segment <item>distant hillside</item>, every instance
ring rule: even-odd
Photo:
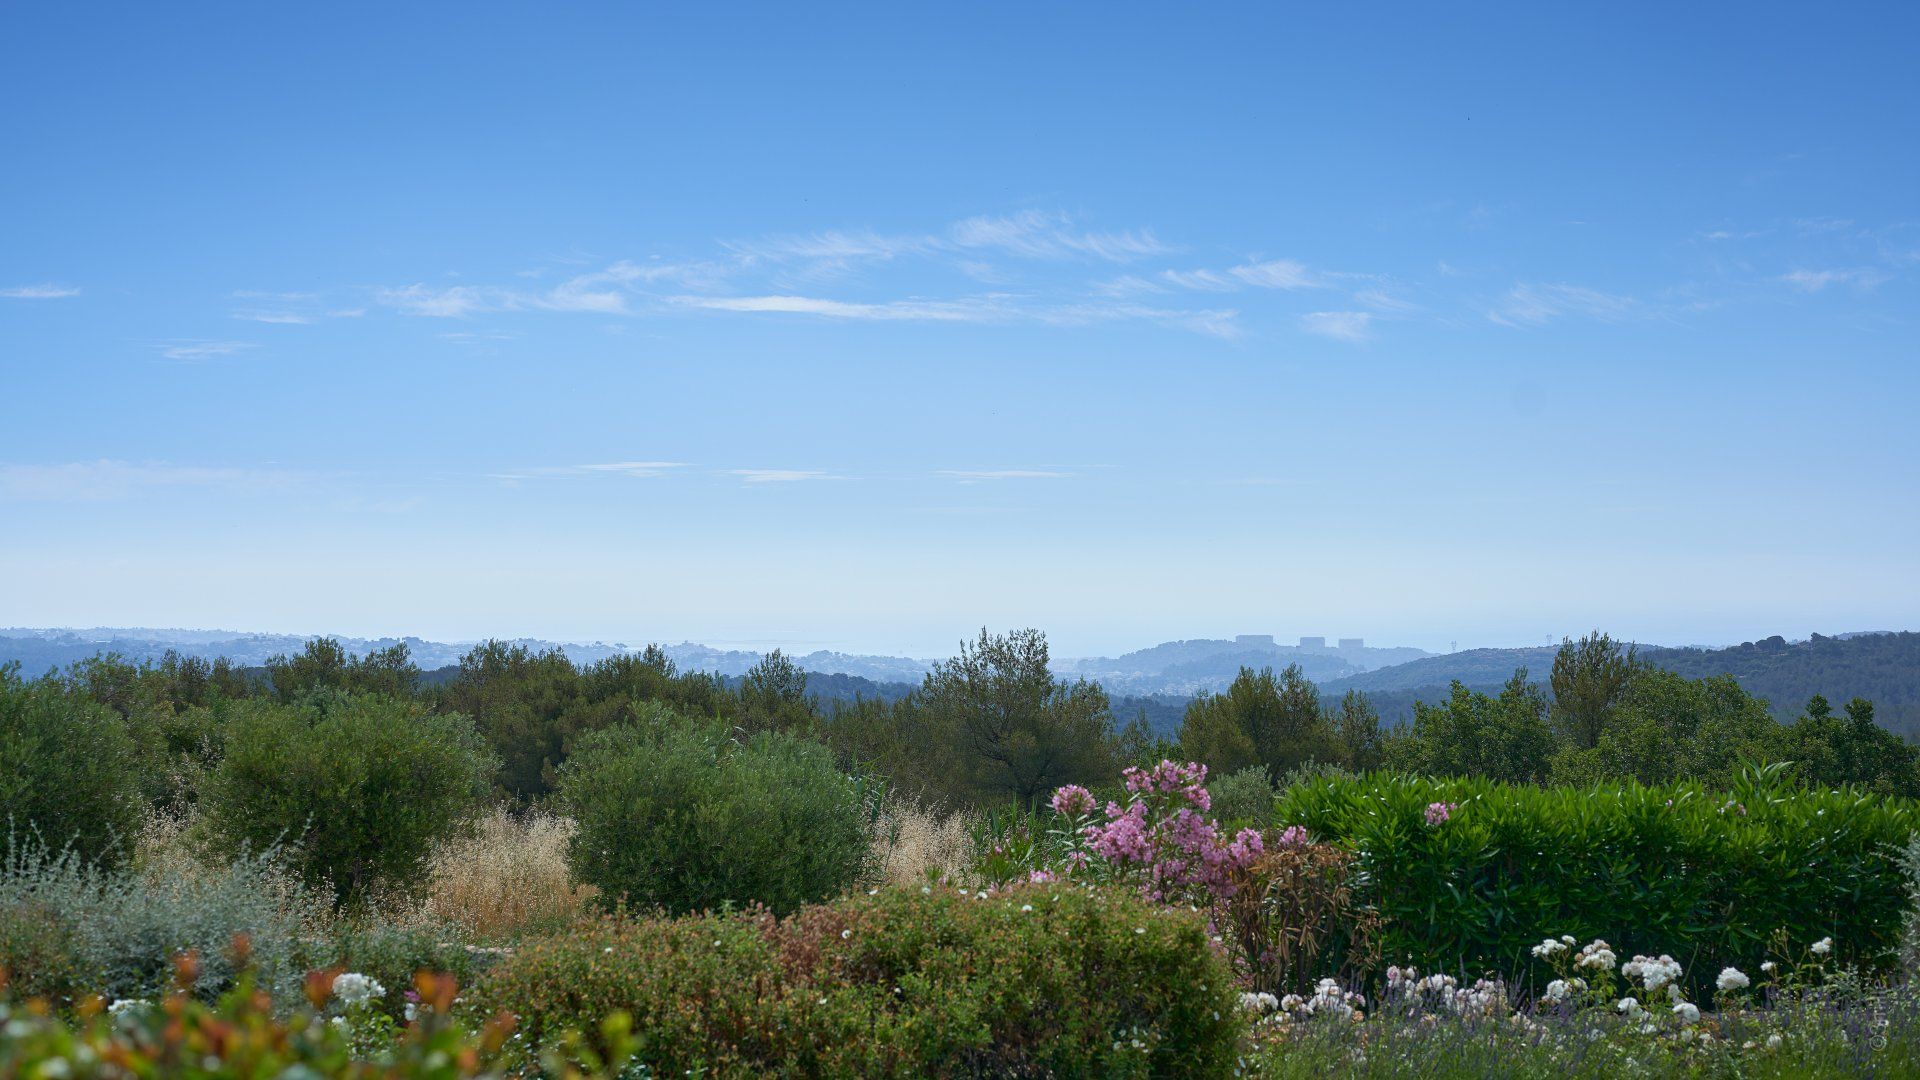
[[[1186,696],[1226,688],[1242,667],[1282,669],[1296,663],[1308,678],[1318,680],[1334,679],[1426,657],[1425,651],[1412,648],[1381,648],[1362,645],[1281,645],[1270,635],[1240,635],[1231,639],[1199,639],[1168,642],[1114,657],[1070,658],[1056,661],[1053,668],[1064,678],[1083,678],[1101,683],[1111,694]]]
[[[1644,661],[1692,678],[1730,674],[1748,691],[1767,700],[1775,716],[1785,721],[1797,717],[1810,697],[1822,694],[1837,708],[1855,696],[1874,701],[1877,719],[1890,730],[1920,737],[1920,632],[1879,632],[1826,636],[1815,633],[1809,641],[1791,643],[1779,636],[1720,649],[1642,647],[1638,654]],[[1414,699],[1435,701],[1447,695],[1451,681],[1459,680],[1473,690],[1496,691],[1518,667],[1526,667],[1533,681],[1546,682],[1556,649],[1547,646],[1511,649],[1482,649],[1430,657],[1405,664],[1321,683],[1322,695],[1333,696],[1355,688],[1369,693],[1385,720],[1396,722],[1410,717]]]
[[[1368,693],[1422,689],[1437,686],[1444,688],[1457,679],[1474,689],[1491,690],[1503,685],[1519,666],[1527,668],[1531,677],[1544,681],[1557,651],[1556,647],[1528,647],[1508,649],[1477,649],[1432,656],[1365,673],[1321,682],[1323,694],[1340,694],[1349,689],[1357,689]]]
[[[1892,730],[1920,736],[1920,632],[1888,632],[1824,636],[1816,633],[1806,642],[1788,642],[1779,636],[1717,650],[1685,649],[1649,650],[1646,658],[1662,667],[1693,677],[1732,674],[1746,690],[1768,700],[1776,716],[1787,718],[1799,715],[1806,702],[1816,694],[1826,697],[1836,709],[1855,696],[1874,702],[1877,720]]]

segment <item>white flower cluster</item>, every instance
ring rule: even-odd
[[[1538,959],[1550,959],[1557,954],[1567,951],[1576,940],[1572,935],[1563,935],[1560,939],[1547,938],[1531,949],[1532,955]]]
[[[1575,978],[1568,980],[1557,979],[1549,982],[1545,990],[1544,996],[1546,1000],[1556,1003],[1564,1002],[1571,996],[1585,991],[1589,987],[1584,979]]]
[[[331,985],[332,993],[345,1005],[350,1008],[358,1007],[370,1001],[385,996],[386,988],[372,977],[358,973],[346,972],[336,977]]]
[[[1670,956],[1663,954],[1657,958],[1637,955],[1620,969],[1627,978],[1640,980],[1647,991],[1652,992],[1668,987],[1670,993],[1676,993],[1678,988],[1675,982],[1682,973],[1682,966]]]
[[[1263,1016],[1270,1013],[1278,1020],[1303,1020],[1309,1017],[1320,1016],[1358,1019],[1367,1002],[1365,996],[1356,992],[1343,991],[1336,979],[1322,978],[1311,996],[1306,997],[1291,993],[1279,998],[1264,992],[1241,993],[1240,1000],[1241,1009]]]
[[[1824,957],[1831,953],[1833,945],[1833,940],[1830,936],[1821,939],[1810,946],[1810,949],[1813,954]]]
[[[1726,967],[1717,976],[1716,983],[1719,990],[1726,992],[1748,988],[1751,984],[1749,977],[1735,967]]]
[[[1436,974],[1422,977],[1414,967],[1400,968],[1396,966],[1388,968],[1386,991],[1389,1004],[1404,1005],[1417,1012],[1435,1008],[1463,1016],[1475,1015],[1494,1016],[1506,1013],[1507,993],[1504,983],[1484,978],[1477,980],[1469,987],[1462,987],[1452,975]]]
[[[1616,967],[1617,956],[1603,939],[1595,939],[1593,942],[1582,948],[1575,961],[1575,966],[1603,971],[1611,971]]]
[[[110,1004],[107,1009],[109,1015],[115,1018],[132,1015],[151,1007],[151,1002],[145,999],[133,999],[117,999]]]
[[[1265,992],[1248,992],[1240,994],[1240,1005],[1243,1010],[1261,1014],[1273,1012],[1280,1008],[1280,1001],[1273,994]]]

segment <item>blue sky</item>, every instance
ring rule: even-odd
[[[1237,632],[1362,635],[1387,644],[1528,644],[1598,626],[1644,640],[1703,643],[1914,625],[1920,606],[1920,67],[1920,8],[1749,5],[1314,5],[1172,10],[1130,5],[720,7],[681,13],[643,5],[15,5],[0,20],[0,625],[164,625],[364,634],[698,640],[940,655],[972,627],[1039,625],[1070,655]]]

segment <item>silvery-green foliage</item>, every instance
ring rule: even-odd
[[[115,999],[157,997],[171,985],[173,958],[190,949],[199,956],[201,974],[196,988],[212,997],[232,984],[235,971],[231,948],[236,934],[246,934],[259,984],[283,1001],[296,998],[304,969],[302,913],[313,909],[306,894],[277,865],[271,852],[244,854],[224,868],[209,868],[203,875],[158,877],[104,869],[80,859],[72,849],[56,852],[36,842],[17,844],[0,870],[0,920],[31,912],[59,925],[79,976],[77,990]]]
[[[1920,979],[1920,833],[1915,833],[1897,853],[1897,860],[1907,876],[1909,901],[1901,944],[1901,968],[1910,979]]]

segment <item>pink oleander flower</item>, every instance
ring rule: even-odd
[[[1070,784],[1058,788],[1052,797],[1051,804],[1055,812],[1066,816],[1077,817],[1092,813],[1096,805],[1094,797],[1085,787]]]
[[[1052,871],[1045,869],[1036,869],[1030,872],[1028,879],[1030,883],[1051,883],[1057,880],[1056,876]]]
[[[1204,787],[1206,768],[1200,764],[1164,761],[1150,770],[1128,769],[1124,775],[1130,801],[1124,806],[1110,802],[1106,808],[1106,822],[1085,826],[1082,834],[1091,853],[1134,879],[1151,899],[1196,901],[1200,896],[1225,897],[1233,893],[1235,872],[1251,864],[1263,852],[1263,841],[1257,830],[1245,829],[1230,839],[1221,836],[1217,823],[1206,814],[1211,805]]]
[[[1294,825],[1282,830],[1275,838],[1275,844],[1282,847],[1303,846],[1310,842],[1308,831],[1304,826]]]
[[[1449,820],[1452,813],[1457,807],[1457,803],[1443,802],[1433,802],[1428,805],[1425,811],[1425,820],[1429,826],[1437,826],[1443,824]]]

